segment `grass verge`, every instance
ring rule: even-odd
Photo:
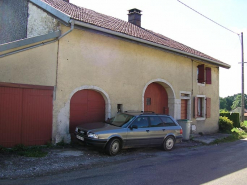
[[[16,154],[21,156],[30,157],[44,157],[49,153],[45,151],[44,152],[44,148],[47,148],[47,146],[34,146],[28,147],[21,144],[19,144],[12,148],[7,148],[0,146],[0,153],[5,154]]]
[[[233,142],[238,140],[247,138],[247,133],[241,129],[237,128],[233,128],[235,129],[232,129],[232,131],[231,135],[227,137],[222,139],[218,139],[211,143],[212,144],[216,144],[229,142]]]
[[[247,120],[245,120],[244,123],[245,126],[247,126]]]

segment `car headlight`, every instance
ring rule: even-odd
[[[98,135],[94,133],[90,132],[88,134],[89,139],[90,138],[98,139]]]

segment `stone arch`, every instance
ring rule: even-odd
[[[170,83],[163,79],[157,78],[159,79],[154,79],[148,82],[144,87],[142,94],[142,111],[144,111],[144,101],[145,103],[144,98],[145,92],[149,84],[154,83],[154,82],[159,84],[164,87],[167,92],[168,96],[168,100],[169,114],[174,117],[175,117],[175,96],[176,98],[174,90]]]
[[[79,88],[74,89],[70,95],[69,99],[69,103],[70,105],[70,101],[74,94],[79,91],[81,90],[85,90],[87,89],[89,90],[93,90],[100,93],[103,97],[105,101],[105,119],[107,119],[111,117],[111,107],[109,95],[102,89],[100,87],[94,86],[84,85],[86,86],[77,87]]]
[[[99,87],[95,86],[85,85],[86,86],[82,86],[75,89],[70,93],[68,101],[66,102],[64,107],[59,111],[57,119],[57,126],[55,135],[55,143],[57,143],[63,140],[68,143],[71,141],[71,137],[69,133],[70,113],[70,103],[71,99],[76,92],[87,89],[94,90],[100,93],[103,97],[105,101],[105,119],[110,118],[111,116],[111,105],[109,96],[104,90]]]

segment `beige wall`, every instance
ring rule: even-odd
[[[57,50],[58,42],[54,42],[43,46],[31,49],[17,53],[4,57],[0,58],[0,82],[14,83],[25,84],[36,85],[51,86],[55,86],[56,76]],[[24,48],[16,48],[15,50],[11,50],[12,52]],[[3,52],[7,53],[8,51]],[[0,53],[0,55],[2,54],[4,53]]]
[[[117,104],[123,104],[123,110],[143,110],[143,95],[145,91],[145,87],[152,82],[157,81],[166,87],[169,95],[169,108],[176,119],[179,119],[180,91],[191,92],[191,114],[193,114],[193,97],[199,94],[202,94],[212,98],[211,118],[203,121],[197,121],[193,118],[193,123],[197,125],[198,132],[217,132],[219,92],[218,88],[219,84],[219,70],[213,66],[208,66],[212,68],[212,85],[199,86],[197,83],[197,62],[185,57],[166,52],[157,48],[152,47],[125,40],[93,31],[88,31],[75,29],[59,41],[59,50],[58,81],[56,95],[56,100],[54,103],[54,110],[53,139],[57,142],[62,139],[69,140],[68,130],[69,126],[69,109],[70,99],[76,91],[87,88],[92,88],[100,92],[108,103],[107,108],[106,116],[114,116],[117,111]],[[68,28],[62,27],[64,33]]]

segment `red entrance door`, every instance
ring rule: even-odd
[[[169,114],[168,101],[168,96],[166,91],[164,88],[164,87],[157,83],[151,83],[147,88],[145,92],[144,99],[144,111],[152,111],[158,114]]]
[[[187,100],[185,99],[181,99],[181,119],[187,119]]]
[[[93,90],[82,90],[77,92],[76,92],[71,99],[70,106],[70,133],[73,133],[77,125],[85,123],[100,122],[105,120],[105,101],[101,94]]]

